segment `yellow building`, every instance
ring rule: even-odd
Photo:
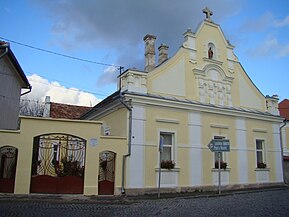
[[[282,158],[280,139],[280,125],[283,121],[278,112],[278,99],[276,95],[264,97],[248,76],[233,51],[234,47],[227,41],[220,27],[211,20],[211,12],[205,8],[206,18],[194,33],[189,29],[184,34],[184,41],[177,53],[168,59],[168,46],[163,44],[158,48],[159,52],[158,64],[155,63],[155,35],[145,35],[145,71],[128,69],[119,76],[119,90],[98,104],[84,115],[81,120],[73,120],[46,118],[21,117],[20,130],[0,130],[0,193],[28,194],[33,193],[74,193],[88,195],[113,194],[140,194],[157,192],[159,183],[162,191],[179,192],[216,189],[218,185],[218,168],[221,167],[221,182],[222,188],[256,187],[262,185],[275,185],[283,183]],[[228,147],[219,156],[215,150]]]
[[[265,97],[249,78],[234,52],[234,47],[226,39],[219,25],[211,21],[211,13],[207,8],[203,10],[206,17],[194,33],[189,28],[184,34],[184,41],[177,53],[168,59],[168,46],[163,44],[158,48],[159,52],[158,64],[155,63],[155,36],[149,35],[144,36],[145,46],[145,71],[131,69],[127,70],[119,76],[119,91],[113,94],[84,115],[84,119],[104,121],[103,129],[108,134],[128,137],[128,151],[123,157],[123,168],[121,192],[129,194],[137,194],[147,192],[156,192],[158,187],[159,165],[162,160],[161,181],[161,189],[167,191],[192,191],[196,189],[212,189],[218,185],[218,157],[215,152],[211,152],[207,145],[213,140],[229,140],[230,152],[221,152],[222,169],[221,182],[223,188],[251,187],[255,186],[282,183],[283,179],[279,126],[282,122],[277,109],[278,100],[277,96]],[[161,140],[163,145],[163,151],[160,158],[159,151],[159,144]],[[170,163],[175,164],[172,169],[166,169]]]

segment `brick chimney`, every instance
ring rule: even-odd
[[[150,35],[148,34],[144,37],[145,47],[145,71],[149,72],[153,70],[155,67],[155,43],[156,37],[154,35]]]
[[[162,44],[158,47],[159,53],[158,65],[159,64],[160,64],[164,62],[168,59],[168,48],[170,47],[166,46],[168,45]]]

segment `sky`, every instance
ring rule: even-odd
[[[144,46],[143,37],[148,33],[157,36],[156,48],[162,43],[169,45],[169,57],[173,56],[183,43],[183,34],[190,27],[194,32],[201,21],[206,17],[201,10],[207,6],[213,11],[212,20],[221,26],[226,38],[235,47],[234,51],[246,72],[264,96],[277,94],[281,100],[289,97],[289,86],[288,82],[289,66],[289,0],[181,0],[177,1],[169,0],[57,0],[20,0],[16,1],[6,0],[0,0],[1,5],[0,12],[1,25],[0,40],[9,41],[12,50],[33,87],[31,94],[25,95],[26,99],[44,101],[45,96],[51,96],[51,101],[55,102],[88,106],[93,106],[117,90],[117,77],[119,73],[118,66],[122,66],[126,69],[131,68],[144,69]],[[51,54],[56,53],[61,55]],[[63,57],[68,56],[73,58]]]

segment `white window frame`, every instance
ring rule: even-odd
[[[175,161],[175,132],[164,131],[160,131],[159,133],[159,137],[160,139],[162,135],[170,135],[171,137],[171,145],[170,145],[163,143],[163,147],[164,149],[167,148],[171,148],[170,155],[171,155],[171,159],[169,160]]]
[[[265,143],[266,145],[266,140],[261,138],[256,138],[255,141],[256,158],[256,166],[258,169],[258,154],[256,153],[261,152],[262,154],[262,162],[259,163],[263,163],[267,164],[266,161],[266,150]],[[262,143],[262,148],[260,149],[257,148],[257,141],[261,141],[262,142],[261,145]]]

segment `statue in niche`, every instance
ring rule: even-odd
[[[210,47],[208,51],[208,58],[211,59],[213,58],[213,51],[211,47]]]

